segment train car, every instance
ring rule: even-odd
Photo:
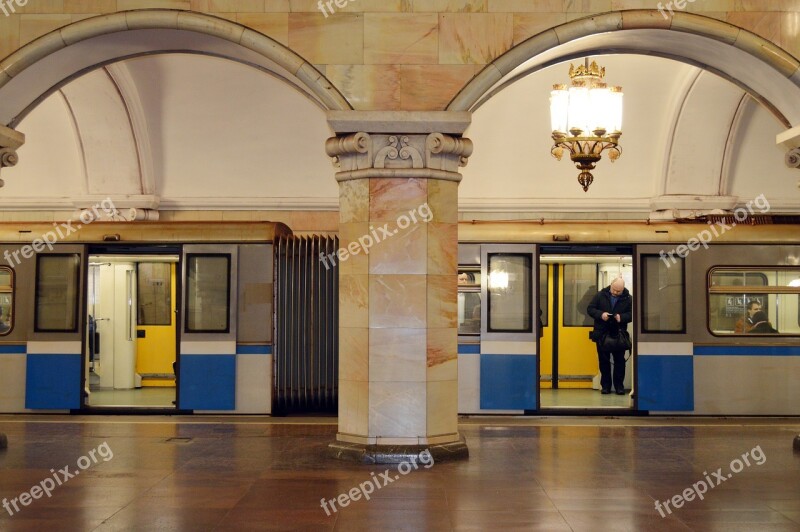
[[[284,305],[306,298],[298,288],[288,283],[289,272],[305,273],[293,265],[321,244],[332,246],[327,240],[295,238],[288,227],[279,223],[183,223],[94,221],[82,215],[81,222],[0,224],[0,383],[0,412],[10,412],[164,411],[268,414],[274,411],[274,400],[291,404],[293,383],[305,376],[293,370],[279,387],[273,354],[276,330],[282,337],[290,334],[282,322],[305,323],[296,310],[274,313],[275,301],[279,294]],[[330,285],[330,277],[318,276],[316,290]],[[324,383],[326,389],[336,389],[332,372]],[[283,344],[292,344],[293,334]],[[329,347],[327,357],[336,356]]]
[[[712,415],[800,415],[800,256],[800,233],[797,226],[752,217],[744,225],[732,216],[696,219],[691,223],[605,222],[461,222],[459,229],[458,361],[460,414],[505,413],[590,413]],[[597,349],[589,337],[593,322],[586,312],[591,296],[620,276],[633,296],[632,350],[628,354],[624,396],[600,394]],[[750,322],[755,310],[762,310],[761,326]]]

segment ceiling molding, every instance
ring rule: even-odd
[[[129,123],[135,142],[135,149],[139,158],[140,181],[140,193],[147,195],[156,193],[153,158],[147,119],[136,84],[125,62],[118,62],[105,67],[106,72],[118,90],[120,97],[128,115]]]

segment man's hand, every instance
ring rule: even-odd
[[[615,314],[614,316],[617,322],[619,323],[621,322],[621,318],[620,314]]]
[[[603,312],[603,315],[602,313],[601,317],[603,321],[608,321],[609,317],[609,313],[607,312]]]

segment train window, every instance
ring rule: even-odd
[[[14,286],[14,271],[10,268],[2,265],[0,268],[0,336],[9,334],[13,327],[13,308]]]
[[[539,305],[541,320],[541,327],[547,327],[549,322],[549,307],[548,303],[549,289],[549,269],[547,264],[540,264],[539,287]]]
[[[728,268],[720,267],[711,269],[708,278],[709,306],[708,327],[713,335],[745,335],[760,334],[773,335],[777,334],[795,336],[800,334],[800,268]]]
[[[530,254],[521,254],[499,253],[488,255],[488,275],[487,286],[488,308],[488,317],[487,332],[533,332],[531,307],[532,285],[532,267]]]
[[[187,254],[186,326],[186,331],[191,332],[229,332],[230,300],[230,256],[225,254]]]
[[[137,298],[138,312],[137,325],[143,326],[166,325],[171,325],[171,263],[138,263],[137,268]]]
[[[684,275],[685,261],[681,257],[676,264],[666,264],[656,255],[643,255],[642,260],[642,277],[644,281],[643,304],[643,332],[652,333],[682,333],[686,331],[685,324],[686,311],[685,306],[685,288]]]
[[[598,290],[598,264],[593,263],[589,264],[564,264],[564,293],[563,326],[585,327],[593,325],[593,320],[587,311],[589,305]]]
[[[459,269],[458,280],[458,335],[480,335],[481,310],[481,296],[480,292],[481,286],[479,267]]]
[[[37,256],[36,287],[34,316],[35,332],[73,332],[77,330],[78,318],[80,254],[47,254]]]

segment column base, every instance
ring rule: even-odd
[[[7,447],[7,438],[5,434],[1,433],[0,434],[0,449],[6,449]]]
[[[465,438],[459,434],[459,440],[446,443],[406,445],[400,444],[367,444],[338,441],[331,443],[328,448],[330,457],[339,460],[357,463],[370,464],[398,464],[411,461],[411,457],[418,457],[422,452],[427,450],[433,458],[433,462],[464,460],[468,459],[469,453]]]

